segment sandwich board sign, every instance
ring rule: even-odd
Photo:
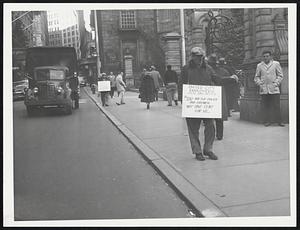
[[[222,86],[215,86],[195,85],[183,84],[182,105],[182,117],[193,118],[222,118]]]
[[[98,90],[99,92],[110,91],[111,89],[110,85],[110,81],[98,81]]]

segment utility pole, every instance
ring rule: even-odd
[[[185,42],[185,37],[184,20],[184,9],[180,9],[180,23],[181,35],[182,47],[181,49],[182,53],[181,57],[182,55],[182,65],[183,67],[186,63],[186,59]]]
[[[98,11],[94,10],[94,14],[95,26],[95,34],[96,44],[97,58],[96,65],[97,63],[97,78],[99,77],[101,72],[100,71],[101,67],[100,56],[99,41],[98,32],[98,27],[97,16],[97,12]]]

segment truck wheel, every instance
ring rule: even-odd
[[[34,115],[35,109],[33,106],[28,106],[26,107],[28,116],[30,116]]]
[[[72,107],[69,105],[67,105],[63,108],[65,109],[65,113],[68,115],[72,114]]]

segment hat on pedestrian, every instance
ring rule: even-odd
[[[191,50],[191,54],[195,55],[199,55],[200,57],[200,55],[205,56],[205,52],[202,48],[198,47],[193,47]]]
[[[152,65],[150,68],[154,70],[156,69],[155,66]]]

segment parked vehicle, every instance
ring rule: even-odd
[[[23,80],[21,81],[13,82],[13,99],[14,101],[20,99],[24,99],[25,97],[26,91],[28,88],[28,80]]]
[[[72,114],[72,106],[71,91],[69,79],[76,74],[77,67],[76,52],[73,47],[33,47],[27,49],[26,60],[26,66],[27,76],[29,80],[29,87],[26,93],[24,102],[29,116],[33,114],[36,109],[41,108],[56,107],[63,108],[66,114]]]
[[[79,76],[78,78],[80,86],[81,87],[87,86],[86,85],[86,81],[84,77],[83,76]]]

